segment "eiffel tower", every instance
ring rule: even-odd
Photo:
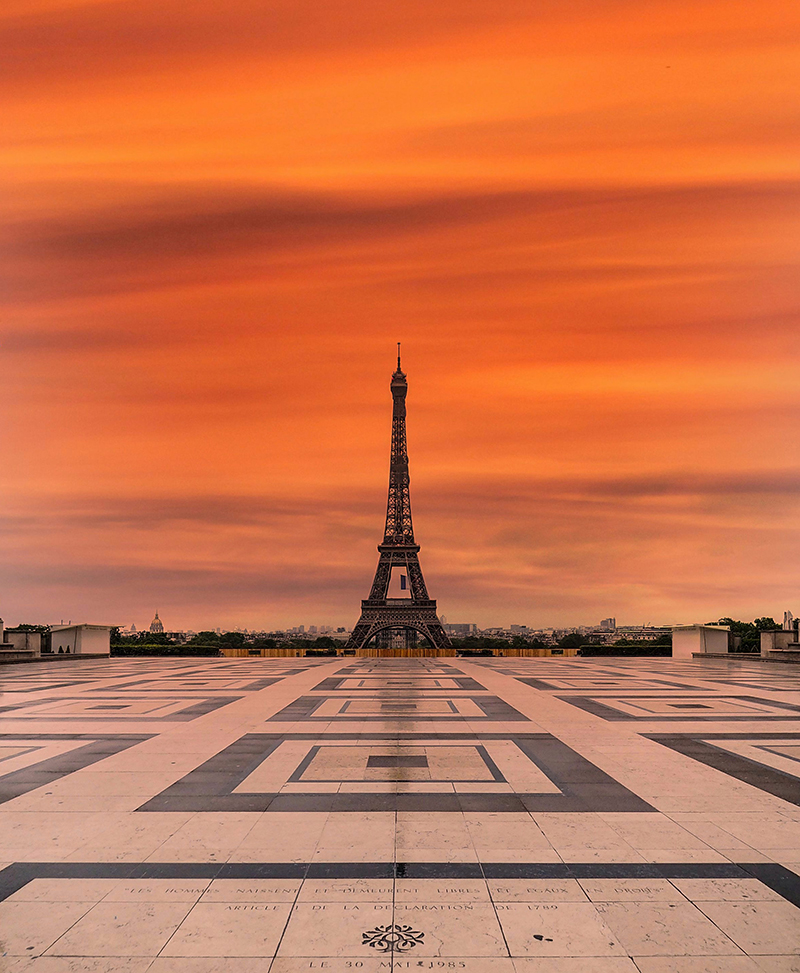
[[[450,642],[437,616],[435,600],[429,598],[418,557],[420,546],[415,542],[411,512],[409,486],[409,470],[406,435],[406,408],[407,380],[400,363],[400,346],[398,342],[397,369],[393,375],[390,385],[393,398],[392,441],[387,513],[384,538],[378,549],[380,556],[369,597],[362,601],[361,615],[347,643],[348,649],[362,649],[374,639],[379,649],[391,655],[393,649],[415,648],[420,636],[431,648],[449,648]],[[393,573],[399,573],[401,587],[410,591],[410,597],[388,597]]]

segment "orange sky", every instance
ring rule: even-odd
[[[787,0],[607,0],[499,0],[330,0],[6,0],[0,11],[3,215],[0,344],[2,359],[2,614],[7,622],[77,620],[144,625],[157,607],[168,628],[354,623],[374,571],[385,512],[394,342],[402,339],[408,376],[412,503],[428,586],[448,620],[537,626],[590,623],[614,614],[620,624],[800,612],[796,578],[800,535],[798,206],[800,6]]]

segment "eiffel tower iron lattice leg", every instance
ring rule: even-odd
[[[409,485],[409,470],[406,435],[406,410],[407,378],[401,369],[398,343],[397,369],[390,380],[393,403],[391,458],[386,522],[383,542],[378,547],[380,556],[369,597],[363,601],[361,615],[347,643],[348,649],[362,649],[375,639],[377,647],[391,654],[391,643],[399,634],[406,647],[416,646],[418,635],[434,649],[450,648],[450,642],[437,615],[435,600],[429,598],[418,557],[419,545],[415,542],[411,512]],[[395,569],[404,570],[410,596],[398,598],[389,597],[390,582]]]

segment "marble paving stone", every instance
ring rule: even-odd
[[[291,904],[283,902],[237,902],[203,902],[195,906],[161,951],[162,956],[215,956],[224,957],[245,956],[256,957],[273,955],[277,946],[291,910]]]
[[[329,956],[322,959],[316,956],[276,957],[272,962],[269,973],[392,973],[392,961],[389,956],[379,957],[352,956]],[[207,973],[217,973],[210,969]]]
[[[363,944],[363,934],[380,926],[392,925],[393,909],[391,902],[358,902],[352,903],[337,902],[312,903],[308,902],[298,903],[293,910],[278,952],[279,957],[286,958],[301,956],[310,957],[341,957],[360,956],[373,960],[376,952]]]
[[[257,818],[252,828],[231,855],[232,860],[270,862],[309,862],[313,856],[328,817],[328,812],[312,812],[299,815],[286,812],[275,812],[268,815],[252,815]]]
[[[264,958],[238,957],[174,957],[158,956],[147,969],[147,973],[264,973],[266,964]]]
[[[224,814],[211,812],[204,814],[196,814],[154,850],[147,860],[154,861],[209,861],[226,860],[230,855],[245,839],[256,823],[256,815],[236,812]]]
[[[19,960],[20,965],[0,966],[4,973],[150,973],[152,957],[135,957],[131,958],[115,957],[111,958],[91,957],[41,956],[30,960]]]
[[[488,886],[492,900],[496,902],[587,902],[587,896],[579,881],[572,879],[506,879],[504,880],[489,880]]]
[[[636,957],[636,963],[641,973],[763,973],[763,968],[752,959],[745,956],[694,956],[668,957],[658,956]]]
[[[0,931],[12,948],[0,950],[0,973],[269,973],[427,970],[509,973],[800,973],[800,791],[792,785],[800,744],[800,670],[727,660],[617,659],[118,659],[4,668],[4,690],[17,709],[0,715],[0,860]],[[79,757],[87,743],[96,750],[88,767]],[[172,718],[196,703],[191,719]]]
[[[329,902],[354,903],[362,902],[383,903],[392,903],[395,892],[395,882],[391,879],[356,879],[352,880],[338,879],[306,879],[299,890],[297,902]]]
[[[129,902],[100,903],[93,907],[46,951],[51,955],[74,956],[156,956],[183,920],[191,907],[191,903],[183,902],[178,903],[166,902],[149,903]]]
[[[392,812],[369,812],[359,816],[355,822],[351,814],[331,812],[320,834],[313,858],[325,861],[383,861],[391,859],[395,844],[395,818]]]
[[[477,861],[477,855],[463,814],[450,814],[444,815],[431,812],[398,812],[396,820],[396,847],[398,860],[421,861]]]
[[[537,853],[543,851],[552,851],[553,847],[529,813],[465,813],[464,818],[470,838],[481,859],[493,861],[527,861],[537,858]]]
[[[395,902],[394,919],[395,924],[408,925],[424,933],[424,939],[413,951],[415,959],[422,957],[456,957],[509,956],[494,908],[489,904],[478,902],[445,900],[422,902],[414,901]]]
[[[692,879],[674,878],[671,883],[688,899],[693,902],[720,901],[763,900],[781,901],[781,896],[763,883],[754,879]]]
[[[513,957],[515,973],[639,973],[639,970],[630,958],[624,957],[588,957]]]
[[[481,879],[464,879],[448,881],[432,880],[419,880],[398,878],[394,884],[394,901],[399,904],[403,903],[420,902],[472,903],[479,902],[488,904],[490,900],[489,888],[486,881]]]
[[[8,897],[7,902],[27,901],[62,902],[73,902],[78,901],[96,903],[104,898],[121,884],[119,880],[113,879],[35,879]]]
[[[193,903],[198,901],[208,888],[210,880],[188,879],[184,880],[166,879],[145,879],[143,880],[126,880],[115,884],[104,898],[105,902],[170,902]]]
[[[689,903],[656,902],[608,902],[597,905],[598,912],[618,937],[628,954],[632,956],[665,955],[718,955],[737,954],[741,952],[737,945],[698,909]]]
[[[496,903],[497,913],[512,956],[533,956],[537,957],[602,956],[625,955],[624,949],[592,904],[569,902],[541,902],[531,903],[513,902],[509,903]]]
[[[766,971],[766,973],[800,973],[800,957],[794,956],[757,956],[755,958],[760,970]]]
[[[800,954],[800,909],[784,901],[772,902],[716,902],[697,903],[699,908],[744,951],[750,955],[769,954]]]
[[[286,902],[293,903],[296,899],[303,883],[301,879],[265,879],[250,878],[241,880],[233,879],[216,879],[211,881],[203,894],[203,902],[221,903],[256,902]]]
[[[0,903],[0,955],[17,956],[36,956],[43,952],[94,906],[95,902],[79,902],[14,901]]]
[[[603,879],[581,880],[580,884],[587,897],[593,902],[610,902],[685,901],[684,897],[676,886],[667,880],[651,879],[626,879]]]
[[[96,835],[92,838],[86,837],[75,850],[66,856],[68,860],[89,861],[144,861],[162,844],[182,827],[190,815],[186,814],[162,815],[152,815],[145,819],[141,816],[110,813],[99,816],[95,828]]]

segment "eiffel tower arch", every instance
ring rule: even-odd
[[[420,640],[431,649],[446,649],[452,647],[437,615],[436,601],[429,597],[418,556],[420,547],[415,541],[411,512],[409,485],[409,467],[406,434],[406,411],[407,379],[400,362],[400,347],[398,343],[397,368],[391,379],[393,408],[390,472],[386,522],[383,542],[378,546],[379,558],[369,597],[362,601],[361,614],[347,644],[347,649],[364,649],[373,642],[380,653],[390,655],[405,649],[418,648]],[[410,592],[408,597],[390,597],[390,587],[395,574],[400,575],[402,586]]]

